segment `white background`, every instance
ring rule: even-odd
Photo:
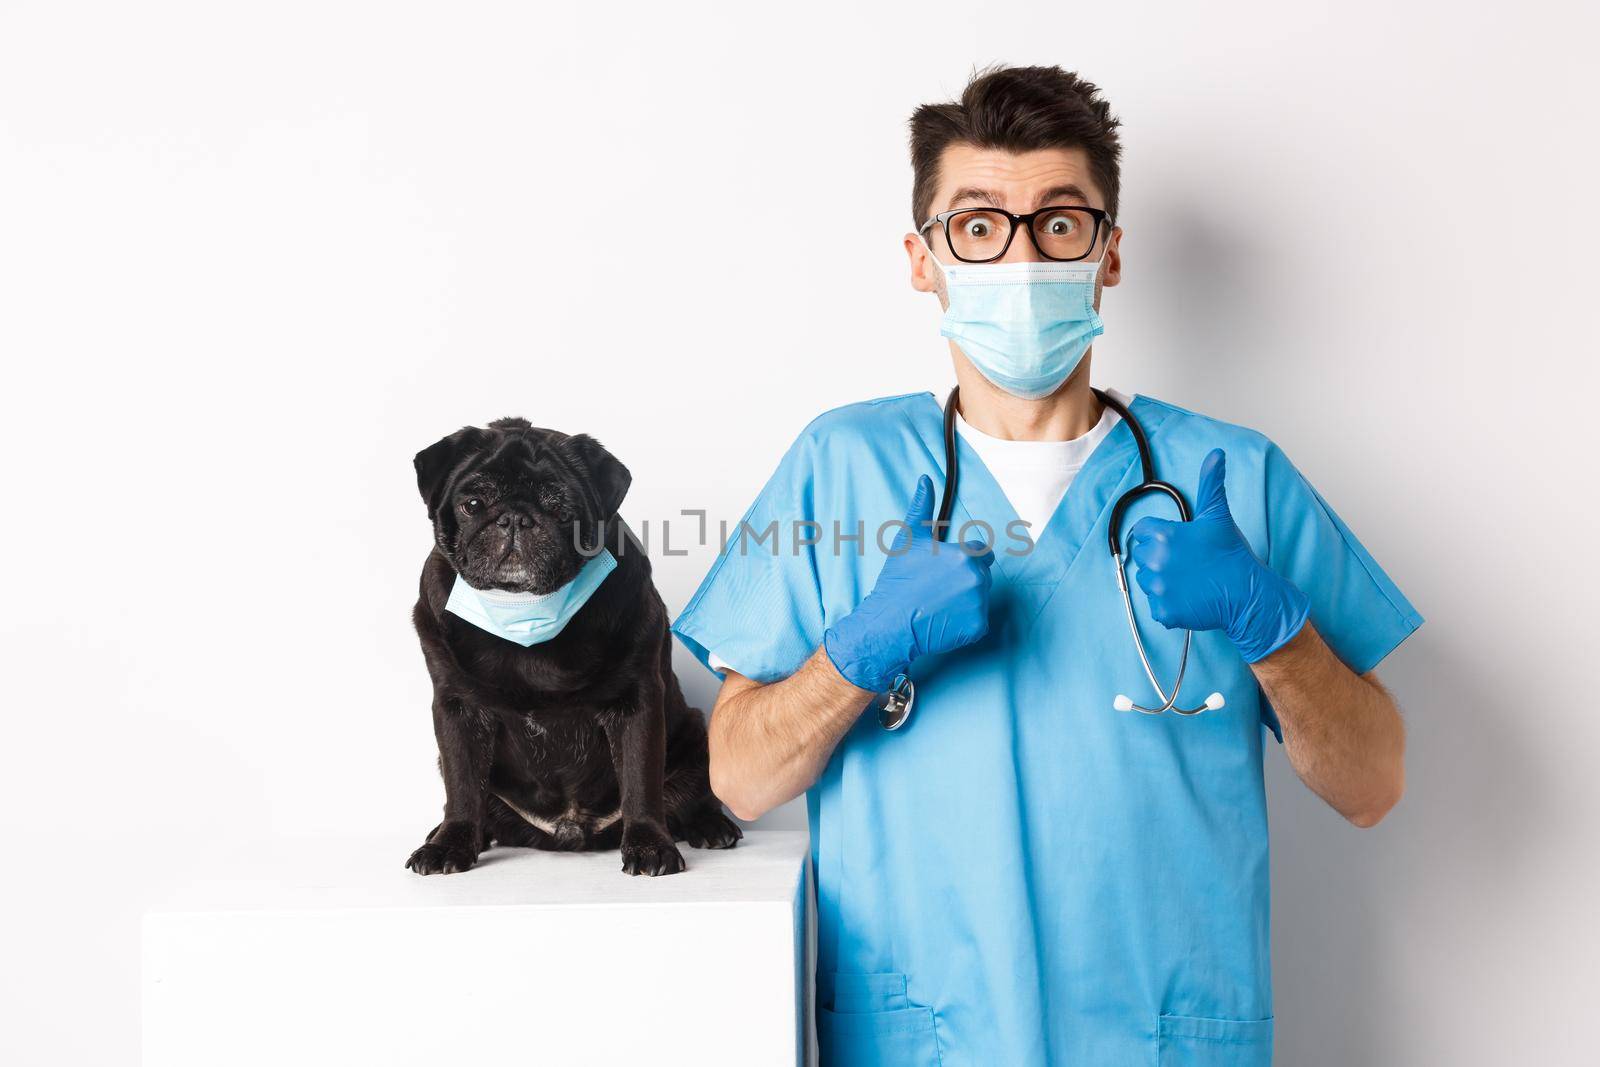
[[[0,6],[0,443],[5,461],[3,678],[0,1028],[17,1062],[128,1063],[135,1053],[139,888],[176,857],[283,835],[429,829],[440,806],[425,676],[408,617],[429,535],[410,457],[452,428],[506,414],[600,437],[635,474],[624,512],[637,525],[694,506],[736,520],[797,430],[824,408],[949,383],[933,298],[910,291],[899,241],[910,219],[904,121],[916,103],[957,93],[975,62],[1060,62],[1102,83],[1125,123],[1125,284],[1107,294],[1095,380],[1261,428],[1283,445],[1430,620],[1383,668],[1412,730],[1408,797],[1378,830],[1354,831],[1295,782],[1280,751],[1271,754],[1279,1062],[1299,1065],[1585,1063],[1596,978],[1595,595],[1596,226],[1592,21],[1556,4],[1177,4],[651,5],[638,8],[318,3]],[[702,547],[656,566],[668,607],[680,609],[712,558]],[[709,703],[711,678],[680,653],[690,696]]]

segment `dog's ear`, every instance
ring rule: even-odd
[[[586,434],[576,434],[563,441],[564,447],[584,468],[597,499],[600,521],[604,522],[615,515],[631,484],[631,472],[594,438]]]
[[[418,489],[427,506],[429,519],[433,520],[441,502],[441,497],[450,472],[466,457],[485,448],[491,435],[478,427],[465,427],[417,453],[414,460]]]

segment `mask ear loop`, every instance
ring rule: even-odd
[[[924,246],[929,258],[937,268],[938,276],[935,287],[935,292],[941,295],[947,294],[949,282],[944,263],[939,258],[933,249],[926,232],[920,232],[918,235]]]

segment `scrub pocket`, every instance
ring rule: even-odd
[[[819,976],[819,1000],[817,1021],[820,1067],[939,1067],[941,1061],[932,1008],[910,1004],[906,994],[905,974],[885,972],[869,974],[826,974]]]
[[[1235,1020],[1174,1016],[1160,1016],[1158,1033],[1158,1067],[1270,1067],[1272,1060],[1273,1019]]]

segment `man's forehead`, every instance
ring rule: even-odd
[[[1079,191],[1088,206],[1104,207],[1103,194],[1091,177],[1086,153],[1080,148],[1057,148],[1020,152],[956,143],[946,147],[941,155],[938,187],[932,207],[934,213],[951,208],[964,193],[987,192],[999,198],[1001,205],[1019,213],[1043,206],[1040,197],[1054,201],[1071,200],[1061,194],[1069,189]],[[967,200],[983,200],[988,198],[967,196]]]

